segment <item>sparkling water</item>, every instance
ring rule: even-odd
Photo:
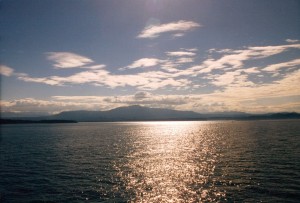
[[[299,202],[300,196],[300,120],[279,120],[277,121],[239,121],[151,122],[86,123],[64,124],[41,124],[1,125],[0,150],[0,202],[133,202],[264,202]]]

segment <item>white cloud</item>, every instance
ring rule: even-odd
[[[208,53],[224,53],[222,54],[229,53],[234,53],[234,50],[232,49],[218,49],[212,48],[208,50]]]
[[[245,60],[246,61],[265,58],[278,54],[282,53],[290,49],[300,49],[300,44],[294,44],[290,45],[269,46],[259,47],[249,47],[245,49],[241,50],[232,50],[224,49],[224,52],[221,50],[216,51],[219,53],[224,53],[224,54],[221,58],[217,59],[210,58],[204,61],[201,65],[190,68],[194,71],[198,71],[199,74],[208,73],[214,70],[227,68],[228,69],[234,69],[243,68],[244,64]],[[213,48],[210,52],[214,52]]]
[[[179,79],[173,78],[172,74],[160,71],[156,71],[144,72],[137,74],[114,75],[109,72],[105,70],[99,69],[101,70],[92,70],[80,72],[69,76],[64,77],[56,76],[36,78],[31,77],[27,75],[20,76],[17,78],[23,81],[31,82],[42,83],[50,85],[59,86],[77,84],[86,84],[88,83],[97,86],[105,86],[109,88],[123,87],[127,86],[131,86],[141,90],[153,90],[166,87],[167,86],[177,88],[183,88],[191,83],[186,79]]]
[[[13,75],[14,71],[13,69],[5,65],[0,65],[0,74],[8,77],[12,75]]]
[[[103,96],[52,96],[53,99],[57,101],[63,101],[67,102],[74,101],[72,102],[77,101],[80,103],[98,102],[102,102],[105,97]]]
[[[50,85],[58,86],[62,86],[68,84],[77,84],[90,83],[97,82],[101,80],[101,78],[106,77],[109,73],[105,70],[101,70],[103,69],[97,70],[98,69],[95,70],[85,71],[77,73],[73,75],[64,77],[57,76],[43,77],[37,78],[31,77],[27,75],[19,76],[18,79],[23,81],[30,82],[42,83]]]
[[[178,56],[176,57],[185,56],[195,56],[196,54],[192,52],[182,51],[178,51],[176,52],[167,52],[165,53],[169,56]]]
[[[259,71],[257,67],[253,67],[251,68],[243,69],[242,71],[246,73],[252,74],[256,73],[260,73],[262,71]]]
[[[289,98],[300,98],[300,94],[298,86],[300,83],[300,70],[295,70],[287,74],[281,79],[269,84],[251,84],[244,72],[243,68],[235,71],[226,72],[220,75],[211,75],[211,81],[222,88],[210,93],[195,94],[177,95],[156,94],[147,92],[144,90],[161,90],[165,87],[170,86],[176,88],[184,88],[190,85],[191,81],[184,79],[175,80],[167,74],[163,72],[155,71],[133,75],[121,75],[114,77],[107,73],[102,77],[98,77],[97,72],[92,71],[93,75],[91,81],[87,71],[75,76],[71,76],[65,79],[52,77],[52,81],[63,82],[69,81],[76,82],[98,81],[104,77],[103,84],[113,87],[123,85],[135,86],[142,91],[132,95],[118,96],[54,96],[47,100],[42,100],[29,98],[7,101],[6,99],[1,101],[1,111],[26,112],[57,112],[69,110],[79,110],[83,109],[90,110],[105,110],[126,105],[139,104],[151,107],[156,107],[171,108],[181,110],[192,110],[200,112],[228,111],[265,112],[288,111],[300,111],[300,104],[299,100]],[[261,100],[268,100],[268,103],[262,103]],[[44,83],[46,79],[39,81]]]
[[[255,47],[249,47],[249,53],[245,53],[248,57],[252,57],[254,59],[266,58],[267,57],[281,53],[282,53],[290,49],[300,49],[300,44],[292,44],[290,45],[283,45],[273,46]]]
[[[178,58],[176,61],[176,63],[182,64],[185,63],[190,63],[194,62],[194,58],[193,58],[181,57],[183,58]]]
[[[84,56],[68,52],[48,52],[47,54],[46,52],[47,58],[47,59],[53,61],[54,63],[54,67],[57,68],[75,68],[84,66],[93,62],[94,61]]]
[[[279,107],[275,103],[277,99],[284,98],[295,96],[300,96],[299,87],[296,85],[300,83],[300,70],[297,70],[288,74],[284,78],[273,83],[249,86],[245,85],[230,85],[225,87],[224,90],[202,95],[202,99],[199,103],[201,104],[221,102],[223,103],[227,110],[231,110],[253,112],[272,112],[277,111]],[[261,99],[268,99],[272,102],[266,106],[260,105],[255,105],[251,102],[259,101]],[[286,105],[293,103],[293,102],[288,100],[284,100]],[[299,102],[298,101],[298,110],[300,113]],[[294,106],[294,112],[296,107]],[[282,108],[281,111],[285,111]]]
[[[300,83],[300,70],[296,70],[275,83],[252,86],[241,85],[245,78],[238,78],[244,76],[237,71],[226,74],[227,79],[219,77],[219,82],[228,83],[223,90],[219,90],[211,93],[178,95],[172,94],[155,94],[144,91],[122,96],[54,96],[47,100],[41,100],[32,98],[28,98],[15,100],[1,100],[1,111],[26,112],[48,112],[52,113],[70,110],[107,110],[116,107],[137,104],[152,107],[170,108],[180,110],[191,110],[199,112],[234,111],[253,112],[257,113],[285,111],[296,111],[300,112],[300,101],[296,99],[300,97],[299,90],[296,85]],[[165,83],[174,82],[166,80]],[[269,102],[260,102],[264,100]],[[228,79],[231,82],[226,82]]]
[[[286,62],[275,64],[270,65],[262,69],[262,70],[270,72],[274,72],[280,70],[278,69],[285,68],[296,67],[300,66],[300,59],[296,59],[294,60],[293,60]]]
[[[179,32],[179,33],[175,33],[175,35],[177,34],[177,37],[183,35],[183,32],[189,31],[198,27],[201,27],[201,25],[195,22],[191,21],[186,21],[180,20],[182,21],[173,22],[165,24],[155,25],[148,26],[144,28],[142,32],[136,37],[141,38],[155,38],[159,36],[160,34],[170,32]]]
[[[14,73],[18,76],[18,79],[29,82],[44,83],[44,84],[60,86],[82,84],[89,84],[97,86],[102,86],[110,88],[126,87],[127,86],[133,87],[137,90],[156,90],[161,88],[178,89],[187,89],[195,87],[201,87],[209,85],[225,88],[228,86],[253,86],[254,82],[249,79],[248,75],[251,74],[257,78],[264,73],[260,71],[269,71],[277,69],[281,67],[291,67],[294,65],[299,64],[299,60],[292,61],[278,64],[269,65],[264,69],[257,67],[246,68],[244,65],[245,61],[262,59],[273,55],[282,53],[292,48],[296,49],[300,49],[300,44],[295,44],[291,45],[270,46],[262,47],[250,47],[240,50],[227,50],[218,58],[209,58],[205,60],[200,64],[184,69],[183,67],[188,63],[194,62],[194,58],[188,57],[181,57],[187,55],[193,55],[195,50],[182,49],[178,52],[166,52],[177,57],[173,60],[169,59],[164,60],[155,58],[143,58],[135,61],[123,69],[131,69],[157,66],[156,71],[152,71],[144,69],[139,73],[127,74],[114,74],[104,69],[105,65],[83,66],[91,70],[83,71],[67,76],[31,77],[27,75]],[[275,78],[268,82],[277,80],[284,77],[285,73],[279,77]],[[256,79],[256,83],[263,82],[264,78],[260,79]],[[195,80],[200,74],[201,76],[200,80]],[[162,71],[157,71],[158,67]],[[217,69],[217,73],[212,71]]]
[[[176,38],[179,37],[183,37],[184,35],[184,33],[179,33],[171,35]]]
[[[174,73],[180,71],[176,68],[180,65],[177,61],[166,60],[164,63],[160,64],[160,68],[165,71]]]
[[[294,39],[286,39],[285,41],[289,43],[296,43],[300,42],[300,40]]]
[[[236,76],[240,76],[240,73],[238,72],[226,72],[225,74],[217,76],[212,83],[213,84],[217,86],[226,86],[233,83],[236,77]]]
[[[194,62],[195,59],[181,53],[193,53],[198,50],[192,49],[182,49],[178,52],[165,52],[170,53],[177,57],[168,57],[160,59],[154,58],[143,58],[135,61],[125,68],[128,69],[141,68],[138,73],[133,73],[123,72],[122,74],[112,73],[104,69],[106,65],[85,65],[86,70],[67,76],[31,77],[25,74],[12,73],[21,80],[52,85],[74,85],[87,84],[109,88],[124,88],[132,87],[137,93],[133,95],[129,95],[116,98],[112,97],[85,97],[86,101],[82,98],[77,98],[77,103],[74,98],[70,102],[67,98],[52,97],[53,101],[58,102],[74,103],[81,107],[78,103],[89,103],[92,107],[92,103],[101,103],[103,109],[132,104],[140,104],[152,106],[169,107],[184,110],[193,109],[197,111],[217,111],[234,110],[245,111],[245,104],[248,112],[261,112],[265,110],[272,111],[276,109],[291,109],[294,104],[296,109],[297,104],[289,101],[285,104],[270,104],[271,108],[267,109],[263,104],[259,103],[248,106],[246,104],[263,99],[281,98],[300,95],[298,86],[300,75],[299,69],[300,61],[299,59],[273,64],[267,64],[263,67],[251,67],[249,62],[254,61],[259,63],[262,59],[296,49],[300,49],[300,44],[291,44],[287,45],[254,47],[246,47],[242,49],[235,50],[231,49],[217,50],[211,50],[211,56],[199,64],[193,64],[187,68],[188,63]],[[188,94],[186,98],[182,95],[163,97],[167,95],[155,95],[154,92],[170,92],[176,90],[185,90],[181,92],[187,93],[200,92],[199,95]],[[205,85],[211,87],[210,93],[201,94],[202,89]],[[272,78],[272,74],[277,74],[277,77]],[[146,68],[156,66],[156,69]],[[278,70],[287,70],[281,71],[278,75]],[[270,62],[267,59],[262,61]]]
[[[23,99],[19,99],[8,101],[1,101],[1,111],[4,112],[35,112],[54,113],[58,113],[62,111],[77,110],[100,110],[106,106],[102,105],[99,98],[97,101],[85,101],[85,102],[79,99],[76,100],[72,99],[66,100],[62,100],[58,98],[53,98],[48,100],[44,100],[32,98],[25,98]]]
[[[104,64],[101,64],[99,65],[86,66],[80,68],[91,69],[102,69],[106,67],[106,65]]]
[[[39,78],[34,78],[29,76],[25,74],[24,75],[18,76],[18,79],[26,82],[30,82],[41,83],[49,85],[58,86],[62,86],[63,84],[58,80],[53,79],[44,77],[43,79],[43,77]],[[61,77],[53,76],[57,79]]]
[[[215,75],[211,77],[213,80],[211,83],[211,84],[222,87],[222,88],[237,87],[255,86],[254,83],[248,80],[248,76],[244,74],[240,73],[243,71],[239,70],[236,70],[238,71],[226,72],[221,75]]]
[[[162,62],[161,60],[154,58],[143,58],[135,61],[131,64],[126,67],[120,69],[120,70],[129,69],[141,68],[146,67],[150,67],[155,66]]]
[[[180,48],[180,50],[182,50],[190,52],[196,52],[199,50],[196,48]]]

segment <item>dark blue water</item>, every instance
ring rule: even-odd
[[[97,123],[1,125],[0,150],[0,202],[178,202],[300,202],[300,120],[285,120],[283,121],[237,121],[203,122],[148,122],[126,123]]]

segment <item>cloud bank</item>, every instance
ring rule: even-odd
[[[260,65],[260,61],[272,56],[276,56],[287,52],[300,49],[300,44],[286,44],[288,45],[265,46],[251,46],[240,49],[211,49],[207,58],[197,61],[197,49],[181,49],[177,51],[169,51],[159,58],[143,58],[135,60],[122,71],[113,73],[105,69],[105,65],[97,64],[91,65],[86,63],[86,69],[81,69],[77,72],[63,77],[58,75],[41,77],[33,77],[24,73],[18,73],[6,66],[1,67],[1,74],[8,76],[12,75],[23,81],[39,83],[55,86],[72,86],[86,84],[113,89],[126,89],[130,88],[137,93],[123,96],[52,96],[48,101],[30,98],[7,101],[1,101],[1,108],[5,111],[18,111],[33,110],[38,107],[40,111],[58,112],[65,110],[75,110],[84,109],[105,110],[120,106],[138,104],[153,107],[171,108],[181,110],[194,110],[200,112],[227,111],[266,112],[283,111],[300,111],[300,94],[298,84],[300,84],[300,59],[293,59]],[[135,69],[133,74],[129,69]]]

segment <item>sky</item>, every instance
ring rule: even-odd
[[[208,0],[74,0],[1,0],[0,5],[0,64],[1,86],[1,112],[54,114],[62,111],[79,110],[106,110],[122,106],[136,105],[181,110],[190,110],[201,113],[235,111],[254,113],[279,112],[300,112],[300,2],[296,0],[253,0],[249,1],[231,0],[224,1]]]

